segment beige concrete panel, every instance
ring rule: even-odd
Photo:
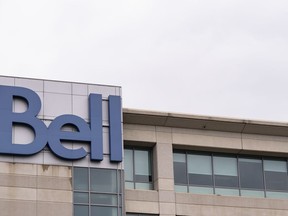
[[[155,131],[155,126],[149,125],[145,125],[129,124],[123,124],[123,129],[126,130],[137,130],[142,131],[140,130],[149,131]]]
[[[0,212],[1,216],[37,216],[36,211],[36,201],[27,201],[9,200],[4,200],[0,199]]]
[[[192,204],[199,205],[218,206],[243,207],[255,208],[272,209],[279,209],[288,210],[287,200],[279,199],[257,198],[240,197],[228,196],[203,195],[192,194],[184,193],[176,193],[176,203],[179,204]]]
[[[230,215],[237,216],[288,216],[288,212],[285,210],[264,209],[250,208],[240,208],[221,206],[217,206],[195,205],[189,205],[177,204],[176,207],[176,215],[195,216],[195,215],[208,216],[232,216]]]
[[[157,143],[156,147],[155,145],[156,156],[157,174],[157,178],[173,179],[174,178],[173,169],[173,154],[172,143],[168,144]]]
[[[61,202],[72,203],[72,191],[51,190],[45,189],[37,189],[37,200],[41,201],[56,202]]]
[[[13,163],[13,159],[15,158],[11,157],[11,155],[0,155],[0,163],[3,162],[8,163],[6,162],[10,162]]]
[[[37,202],[37,216],[39,215],[44,216],[72,216],[73,214],[73,204],[71,203],[60,203],[52,202],[54,203],[46,202]]]
[[[43,177],[39,176],[37,179],[37,188],[45,189],[62,190],[71,190],[72,192],[72,178],[56,177],[49,177],[47,176]]]
[[[175,207],[175,203],[160,203],[159,208],[160,206],[160,215],[173,214],[174,216],[176,212]]]
[[[172,133],[160,132],[156,132],[156,135],[157,143],[172,143]]]
[[[168,133],[172,133],[172,128],[170,127],[168,127],[156,126],[156,132],[163,132]]]
[[[145,142],[156,142],[156,135],[155,131],[135,130],[124,130],[123,133],[124,140],[138,141]]]
[[[241,135],[239,134],[226,132],[206,131],[197,130],[177,129],[173,129],[173,135],[172,133],[173,143],[175,146],[180,145],[186,145],[191,146],[219,148],[234,149],[240,149],[242,148],[241,141]]]
[[[159,193],[159,202],[171,203],[175,203],[175,195],[174,191],[170,191],[160,190]]]
[[[0,174],[0,186],[13,187],[33,188],[36,188],[36,176],[18,175],[11,174],[13,175],[7,174]]]
[[[157,202],[151,202],[137,201],[127,200],[125,203],[125,208],[126,212],[130,212],[133,213],[133,212],[137,213],[142,212],[142,213],[155,214],[159,214],[159,206]]]
[[[174,179],[158,179],[156,180],[155,180],[154,184],[156,189],[159,190],[174,190]]]
[[[223,208],[224,207],[218,207],[223,210],[219,213],[216,209],[217,207],[215,208],[209,206],[195,205],[190,205],[176,204],[176,215],[195,216],[193,215],[210,216],[217,216],[221,215],[222,216],[226,216],[225,212]],[[231,213],[229,214],[235,216],[237,215],[236,210],[236,208],[231,208],[230,211],[227,212]]]
[[[33,201],[36,200],[36,189],[28,188],[10,187],[0,187],[0,199],[15,200],[24,200],[29,201],[29,200]]]
[[[32,175],[36,175],[37,171],[37,165],[31,164],[27,164],[9,163],[1,162],[0,165],[0,173],[15,174]]]
[[[63,177],[72,177],[72,174],[71,167],[63,166],[44,165],[37,165],[37,174],[40,176],[46,176]]]
[[[154,202],[158,202],[158,192],[153,190],[132,190],[126,189],[125,192],[125,198],[126,200],[143,201]]]
[[[243,134],[242,143],[243,141],[243,150],[249,151],[253,151],[270,152],[288,153],[288,138],[286,137],[267,136],[261,135]]]

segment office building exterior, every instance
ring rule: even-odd
[[[159,216],[209,216],[218,215],[253,216],[257,215],[281,216],[288,215],[288,182],[287,169],[288,137],[288,125],[284,123],[223,118],[148,111],[122,108],[121,103],[121,87],[112,86],[10,77],[0,77],[0,211],[2,216],[39,216],[80,216]]]

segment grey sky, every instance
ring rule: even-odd
[[[210,0],[114,0],[0,0],[0,74],[4,75],[118,85],[122,86],[124,107],[152,110],[227,117],[280,121],[288,122],[288,0]]]

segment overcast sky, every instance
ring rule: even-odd
[[[288,0],[122,0],[0,0],[0,75],[95,83],[122,86],[123,107],[159,111],[260,120],[288,122]]]

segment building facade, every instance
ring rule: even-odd
[[[121,87],[10,77],[0,77],[0,211],[2,216],[43,216],[123,216],[210,216],[217,215],[253,216],[257,215],[281,216],[288,215],[288,177],[287,172],[288,134],[288,125],[284,123],[234,119],[149,111],[121,108]]]
[[[146,149],[151,151],[153,161],[151,162],[153,190],[125,189],[125,204],[127,212],[141,212],[164,216],[204,216],[219,215],[224,216],[228,215],[243,216],[267,215],[280,216],[288,215],[287,205],[288,201],[287,184],[288,180],[287,171],[287,137],[288,129],[287,124],[211,117],[166,113],[124,109],[123,114],[124,118],[124,148]],[[126,165],[127,159],[125,156],[125,179],[127,174]]]

